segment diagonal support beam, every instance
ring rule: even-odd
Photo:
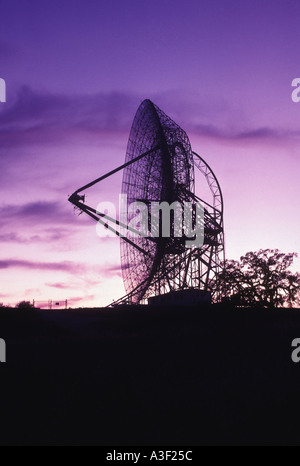
[[[70,196],[69,201],[72,202],[72,198],[79,194],[81,192],[91,187],[109,177],[121,170],[122,170],[127,167],[150,154],[156,151],[161,147],[159,146],[156,147],[142,154],[128,162],[122,165],[102,176],[84,186],[80,188],[76,191]]]

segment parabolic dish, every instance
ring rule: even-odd
[[[134,202],[139,201],[149,206],[149,213],[151,210],[150,202],[161,202],[165,201],[171,204],[175,201],[183,202],[192,200],[191,195],[194,191],[194,164],[192,151],[189,139],[186,133],[171,119],[154,104],[149,100],[144,100],[139,107],[135,116],[128,141],[125,163],[129,162],[144,153],[151,152],[134,163],[126,167],[123,172],[122,193],[127,195],[127,207]],[[138,302],[143,298],[150,295],[152,291],[151,284],[152,280],[159,271],[163,259],[167,254],[172,253],[172,244],[175,240],[171,238],[151,238],[138,236],[134,237],[130,236],[131,241],[139,247],[139,250],[131,244],[121,239],[121,260],[123,279],[127,295],[138,289],[133,296],[133,302]],[[133,213],[128,215],[128,220],[135,215]]]

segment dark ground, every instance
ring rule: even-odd
[[[0,445],[133,445],[137,446],[146,445],[300,445],[300,364],[294,364],[291,359],[291,343],[294,338],[300,338],[300,310],[275,310],[231,309],[214,307],[205,309],[185,309],[37,311],[0,310],[0,337],[7,341],[7,364],[0,364]]]

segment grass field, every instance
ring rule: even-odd
[[[300,445],[300,365],[291,361],[291,343],[294,338],[300,338],[300,310],[276,310],[232,309],[221,307],[183,309],[150,308],[113,310],[21,311],[13,309],[0,311],[0,337],[6,340],[8,362],[0,364],[0,394],[1,410],[0,441],[1,445],[206,445],[232,445],[249,444],[272,445]]]

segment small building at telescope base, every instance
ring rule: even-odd
[[[201,290],[193,288],[181,290],[173,291],[168,293],[151,297],[148,298],[148,305],[161,305],[184,306],[191,306],[199,304],[211,304],[211,293],[208,291]]]

